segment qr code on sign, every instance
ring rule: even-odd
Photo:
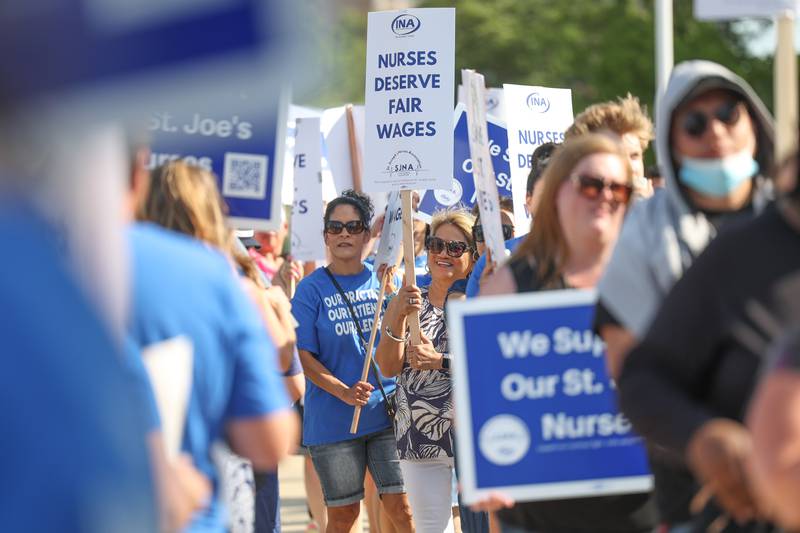
[[[264,155],[227,152],[224,158],[223,185],[223,195],[227,197],[254,199],[264,199],[266,194],[266,181],[268,165],[268,157]]]

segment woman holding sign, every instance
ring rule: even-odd
[[[297,344],[306,376],[310,382],[306,391],[303,427],[303,444],[309,447],[314,466],[319,476],[328,513],[327,532],[348,533],[358,517],[361,501],[364,497],[364,480],[367,466],[376,484],[388,517],[399,532],[413,531],[411,512],[406,495],[387,408],[387,397],[394,389],[394,380],[382,377],[375,366],[367,381],[360,381],[367,343],[377,303],[380,282],[370,266],[362,263],[363,251],[370,238],[369,228],[374,209],[369,198],[353,191],[346,191],[328,204],[324,216],[324,238],[331,260],[328,266],[316,270],[299,283],[292,304],[293,313],[298,322]],[[361,406],[360,422],[354,435],[349,432],[355,406]]]
[[[472,238],[473,216],[462,210],[450,210],[434,214],[431,224],[431,235],[426,238],[427,264],[431,277],[430,285],[420,288],[413,286],[403,287],[391,301],[385,314],[381,339],[375,356],[387,376],[398,375],[397,412],[395,419],[395,433],[401,465],[418,531],[429,533],[453,531],[452,510],[457,504],[451,496],[454,462],[452,425],[453,417],[448,341],[444,310],[449,290],[454,282],[467,278],[473,266],[474,242]],[[417,346],[407,345],[406,316],[419,311],[423,344]]]
[[[543,176],[543,189],[535,224],[530,234],[520,245],[508,264],[487,280],[481,291],[481,296],[572,288],[589,289],[595,287],[610,257],[633,192],[631,167],[621,146],[607,136],[590,134],[570,140],[557,150]],[[648,493],[639,494],[542,501],[518,504],[499,513],[505,531],[534,531],[538,533],[577,532],[596,533],[607,532],[621,533],[651,531],[656,523],[654,506]],[[499,496],[481,507],[493,510],[514,504]]]

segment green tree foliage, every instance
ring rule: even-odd
[[[424,0],[419,7],[456,7],[456,80],[460,80],[460,68],[473,68],[485,75],[488,87],[510,83],[570,88],[573,92],[573,105],[576,113],[592,103],[611,99],[629,92],[637,96],[652,109],[655,82],[654,37],[654,0]],[[747,79],[770,107],[772,99],[772,58],[755,58],[749,54],[745,44],[749,36],[733,24],[700,22],[693,18],[692,0],[674,0],[674,27],[675,61],[698,58],[716,61],[727,66]],[[347,12],[342,15],[327,53],[331,84],[319,102],[332,103],[363,100],[366,17],[365,13]],[[762,26],[750,26],[750,32],[762,31]]]

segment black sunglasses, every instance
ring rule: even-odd
[[[701,137],[706,131],[709,125],[710,121],[714,118],[728,126],[734,126],[739,120],[741,115],[739,101],[737,100],[732,100],[719,106],[710,115],[700,110],[696,110],[688,112],[683,119],[682,124],[683,130],[690,136],[697,138]]]
[[[471,249],[467,242],[459,241],[445,241],[441,238],[429,236],[425,240],[425,247],[427,251],[437,254],[441,253],[446,248],[448,257],[459,258],[466,252]]]
[[[600,197],[606,187],[611,191],[613,200],[618,203],[627,204],[632,196],[633,190],[633,186],[620,183],[611,182],[607,182],[600,178],[587,175],[573,175],[572,178],[580,195],[590,200],[594,200]]]
[[[485,240],[482,225],[476,224],[473,228],[472,232],[475,242],[484,242]],[[502,225],[503,240],[509,240],[513,238],[514,229],[513,225],[503,224]]]
[[[354,235],[362,233],[366,228],[363,222],[359,220],[353,220],[345,223],[338,221],[328,221],[325,226],[325,232],[336,235],[341,234],[344,229],[346,229],[348,234]]]

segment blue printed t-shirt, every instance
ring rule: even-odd
[[[288,408],[289,403],[278,367],[276,352],[255,306],[247,297],[229,263],[222,255],[195,239],[149,224],[136,224],[129,229],[132,258],[133,301],[129,333],[132,341],[140,348],[181,335],[188,337],[193,344],[194,360],[192,388],[182,446],[183,450],[191,455],[195,466],[214,482],[215,495],[209,507],[195,515],[188,532],[220,532],[224,530],[224,516],[219,499],[218,477],[210,456],[211,444],[223,437],[224,423],[229,420],[264,416]]]
[[[483,254],[476,263],[468,279],[466,291],[466,297],[471,298],[478,296],[480,288],[480,279],[486,265],[486,254]],[[525,234],[509,240],[504,243],[506,250],[513,253],[522,241],[524,239],[529,235]]]
[[[148,400],[142,397],[141,377],[132,372],[113,340],[59,258],[53,230],[17,199],[0,201],[0,247],[8,252],[0,263],[0,299],[7,310],[0,321],[3,367],[0,373],[0,428],[0,514],[3,532],[128,533],[157,531],[156,507],[150,460],[147,452],[146,435],[153,425]]]
[[[365,352],[347,305],[323,268],[319,268],[299,283],[292,304],[292,312],[299,324],[297,331],[297,345],[299,349],[310,352],[343,383],[350,386],[360,380],[365,357]],[[386,413],[383,397],[377,385],[374,373],[371,369],[368,380],[375,388],[367,404],[362,408],[357,435],[352,435],[349,431],[353,415],[354,407],[340,400],[308,380],[305,396],[303,428],[303,444],[309,446],[343,441],[389,428],[390,422]],[[368,340],[371,332],[380,284],[370,265],[364,265],[364,269],[357,275],[334,276],[350,300],[364,335]],[[383,378],[382,383],[388,395],[394,390],[396,380]],[[399,287],[399,277],[394,281]]]

